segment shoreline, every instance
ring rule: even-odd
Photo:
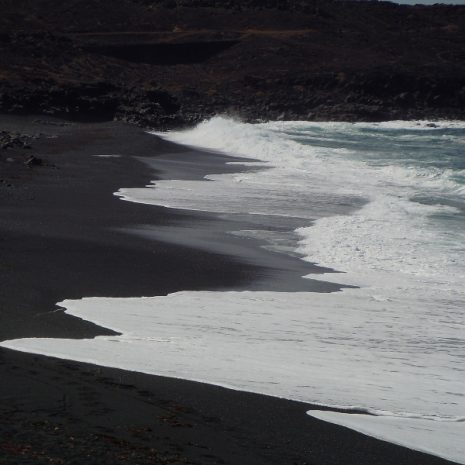
[[[292,463],[303,464],[307,463],[326,464],[395,463],[445,465],[451,462],[366,436],[349,429],[314,419],[305,413],[313,406],[308,404],[178,379],[150,375],[10,351],[1,349],[0,368],[3,376],[9,363],[8,378],[15,386],[15,393],[0,410],[0,433],[8,442],[8,449],[3,443],[1,451],[5,454],[14,446],[30,451],[30,456],[49,458],[63,457],[70,460],[80,454],[93,454],[85,463],[173,463],[251,465]],[[2,398],[11,393],[11,385],[1,385]],[[9,453],[10,463],[23,463],[19,460],[12,462],[16,454]],[[71,441],[73,448],[63,446]],[[317,410],[327,410],[318,405]]]
[[[55,168],[37,167],[44,172],[25,171],[1,207],[12,216],[4,225],[4,249],[9,267],[2,273],[11,296],[2,299],[3,309],[17,302],[25,287],[31,294],[31,300],[24,302],[17,319],[17,310],[2,312],[2,317],[8,324],[2,325],[1,340],[9,333],[83,338],[105,333],[104,329],[50,311],[50,302],[88,295],[135,296],[154,288],[153,275],[157,278],[157,292],[166,293],[187,289],[222,288],[270,279],[275,271],[271,262],[254,265],[256,256],[248,263],[224,254],[200,250],[193,244],[168,243],[157,238],[145,238],[119,231],[122,222],[130,225],[149,224],[183,229],[194,223],[216,221],[210,216],[195,212],[177,213],[161,208],[124,202],[112,195],[116,188],[137,186],[147,179],[147,167],[133,159],[140,151],[151,151],[155,157],[162,151],[172,152],[180,149],[138,129],[115,123],[53,127],[59,137],[45,141],[40,139],[32,145]],[[40,416],[49,424],[56,420],[56,404],[61,402],[60,428],[67,431],[70,412],[79,418],[76,437],[81,437],[86,427],[80,407],[88,408],[94,428],[110,428],[112,437],[125,442],[124,448],[137,444],[137,453],[149,454],[148,449],[138,449],[141,434],[151,438],[142,440],[163,448],[168,443],[183,447],[184,463],[265,463],[304,463],[308,460],[318,463],[451,463],[444,460],[373,439],[343,428],[308,418],[305,412],[311,405],[184,381],[18,353],[1,349],[0,369],[4,383],[1,397],[12,401],[0,411],[5,419],[14,404],[17,424],[30,422],[30,412],[40,410]],[[159,409],[170,413],[154,428],[146,413],[136,418],[120,404],[121,390],[128,394],[122,398],[143,405],[149,396]],[[42,387],[50,383],[52,371],[59,382],[52,394],[43,389],[34,390],[39,397],[25,407],[24,385],[28,382]],[[153,431],[129,435],[121,429],[128,417]],[[105,413],[92,413],[92,395],[94,404],[105,405],[123,423],[109,424]],[[119,169],[94,155],[114,155],[124,150],[130,151],[118,159]],[[75,259],[71,265],[82,262],[69,278],[61,275],[69,264],[70,245]],[[52,278],[61,291],[42,296]],[[2,434],[16,438],[16,434],[5,420],[2,424]],[[105,374],[106,381],[87,382],[93,372]],[[38,297],[45,310],[43,317],[36,318],[35,310]],[[32,315],[26,329],[14,327],[28,315]],[[142,394],[146,384],[160,391],[155,395]],[[115,265],[127,270],[125,277],[114,273]],[[60,394],[72,390],[72,400],[60,399]],[[204,447],[215,452],[206,456],[197,452]],[[165,408],[162,399],[182,407]],[[76,373],[73,386],[65,374]],[[169,440],[160,436],[160,430],[169,431]],[[194,417],[194,422],[188,427],[184,417]],[[137,283],[148,272],[151,279]],[[288,276],[302,272],[297,266]],[[211,405],[211,396],[216,396],[216,405]],[[83,442],[83,450],[91,443]],[[87,276],[88,281],[76,283]],[[253,418],[257,411],[263,416]],[[210,412],[199,415],[197,410]]]

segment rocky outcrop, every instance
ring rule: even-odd
[[[427,118],[465,118],[465,62],[463,58],[465,38],[465,6],[404,6],[383,2],[299,0],[241,0],[232,2],[211,0],[104,0],[50,2],[45,0],[6,0],[0,19],[0,111],[16,113],[44,113],[75,119],[120,119],[141,125],[163,127],[192,123],[216,113],[231,113],[249,120],[272,119],[369,120]]]
[[[22,87],[11,85],[4,86],[0,101],[0,108],[5,112],[20,114],[35,113],[77,120],[96,121],[118,119],[141,125],[155,125],[159,126],[172,125],[180,107],[175,98],[165,91],[155,88],[133,88],[119,87],[107,82],[66,82],[42,81],[30,86]]]

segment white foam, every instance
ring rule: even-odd
[[[333,123],[282,122],[250,125],[216,117],[192,130],[163,134],[165,138],[175,142],[217,150],[265,162],[268,170],[261,172],[208,176],[213,182],[156,182],[153,189],[141,191],[125,190],[122,195],[137,201],[142,200],[177,208],[205,209],[209,211],[278,214],[318,220],[312,226],[299,229],[300,242],[297,250],[309,261],[340,270],[345,274],[327,274],[323,279],[362,286],[361,290],[324,297],[327,310],[332,316],[333,323],[341,321],[340,308],[351,313],[363,308],[368,312],[385,312],[387,333],[378,335],[379,340],[389,340],[389,335],[406,330],[405,319],[421,333],[428,335],[420,348],[432,356],[437,348],[426,349],[436,337],[428,323],[443,314],[445,321],[455,322],[439,339],[448,340],[447,331],[458,341],[463,340],[461,309],[465,304],[465,252],[463,231],[439,230],[431,216],[437,214],[454,214],[456,210],[443,204],[423,205],[410,199],[416,196],[434,196],[463,201],[465,189],[453,179],[457,172],[411,163],[395,164],[396,150],[405,150],[403,144],[415,144],[414,150],[437,142],[437,130],[465,128],[464,122],[432,122]],[[416,354],[397,354],[394,346],[387,353],[393,368],[390,378],[400,372],[417,392],[411,391],[407,384],[398,384],[391,390],[405,402],[397,411],[398,418],[412,415],[445,414],[441,409],[434,413],[427,408],[416,410],[415,403],[423,381],[414,368],[408,377],[406,373],[415,363]],[[345,395],[332,385],[364,371],[363,361],[347,363],[348,373],[329,355],[325,366],[331,366],[333,379],[318,380],[335,395],[329,397],[320,392],[310,400],[339,404]],[[394,401],[379,384],[371,382],[363,389],[358,385],[356,399],[346,399],[347,405],[369,406],[379,411],[390,410]],[[373,151],[398,141],[387,152],[374,160],[360,155],[357,140],[363,134],[372,138]],[[432,441],[424,431],[413,437],[404,434],[404,443],[420,449]],[[442,456],[450,450],[450,434],[439,426],[432,429],[437,437],[443,436]],[[363,208],[347,216],[347,205],[357,197],[370,200]],[[381,358],[376,357],[371,372],[384,371]],[[447,134],[447,143],[459,143],[464,136]],[[398,432],[407,427],[404,421],[397,419]],[[458,403],[458,410],[464,414],[463,397]],[[394,368],[399,358],[405,369]],[[458,377],[455,363],[448,367]],[[366,322],[357,327],[369,339],[369,334],[362,331]],[[449,399],[453,412],[457,407],[453,399]],[[372,434],[383,434],[377,428],[373,426]],[[326,332],[325,336],[332,341],[337,338]],[[458,427],[457,433],[463,437],[463,429]],[[254,231],[254,237],[260,237],[260,231]],[[426,397],[431,402],[436,394]],[[441,408],[445,409],[448,402],[444,401]],[[373,394],[372,405],[367,401]],[[327,371],[320,365],[317,370]]]
[[[310,219],[347,210],[348,198],[360,195],[360,191],[354,184],[347,181],[337,165],[326,164],[327,177],[333,176],[335,181],[328,194],[327,181],[321,175],[321,165],[327,157],[327,150],[306,147],[292,140],[284,138],[264,127],[239,123],[222,118],[216,118],[189,131],[162,133],[163,137],[174,142],[200,146],[212,150],[218,150],[248,158],[253,160],[243,162],[243,166],[267,168],[260,171],[246,172],[234,174],[211,174],[198,181],[167,180],[157,181],[146,188],[121,189],[117,194],[124,199],[174,208],[200,210],[227,213],[245,213],[288,216]],[[256,157],[260,159],[260,163],[255,162]]]
[[[431,218],[435,214],[454,214],[457,210],[444,204],[424,205],[410,200],[414,196],[432,195],[465,200],[464,186],[454,181],[451,171],[428,167],[398,165],[384,161],[377,164],[368,163],[357,155],[360,147],[348,144],[343,138],[360,136],[360,128],[371,128],[377,145],[383,147],[382,137],[394,138],[378,128],[422,128],[421,134],[433,132],[428,122],[350,123],[279,122],[256,125],[245,124],[223,118],[214,118],[191,130],[161,134],[171,141],[215,149],[253,159],[260,159],[268,169],[258,172],[208,176],[202,181],[157,181],[147,189],[123,189],[117,194],[128,200],[178,208],[223,212],[293,216],[309,220],[318,219],[315,225],[297,230],[301,238],[298,250],[310,261],[345,272],[343,283],[372,287],[375,282],[385,284],[386,292],[398,291],[397,283],[402,281],[415,292],[422,286],[429,290],[432,285],[446,292],[452,289],[460,292],[465,276],[465,230],[439,230]],[[355,214],[347,215],[348,205],[358,198],[371,201]],[[465,128],[464,122],[436,122],[442,128]],[[329,140],[339,141],[338,148],[323,146]],[[392,150],[385,156],[388,162],[396,155]],[[299,142],[298,137],[303,137],[307,143]],[[341,275],[336,275],[332,279],[341,280]]]
[[[311,410],[307,413],[315,418],[337,424],[376,438],[431,454],[437,454],[438,449],[446,450],[448,455],[444,457],[458,462],[463,461],[463,451],[461,444],[464,438],[464,426],[457,428],[457,422],[449,422],[441,424],[441,436],[438,440],[438,432],[431,421],[423,419],[405,419],[400,422],[393,416],[378,416],[340,413],[336,412]],[[418,441],[419,435],[423,440]]]
[[[416,292],[423,286],[432,299],[443,290],[445,299],[455,292],[465,301],[465,290],[462,285],[465,281],[465,268],[462,261],[465,257],[461,231],[437,232],[429,216],[435,212],[455,211],[451,208],[420,205],[403,199],[380,195],[373,201],[351,216],[340,215],[322,218],[311,227],[302,228],[297,231],[301,238],[299,250],[308,260],[325,266],[332,267],[345,272],[344,278],[337,276],[338,282],[367,287],[383,287],[388,294],[399,288]]]
[[[119,154],[100,154],[98,155],[94,155],[95,157],[102,158],[119,158],[123,156]]]
[[[456,421],[465,415],[464,399],[465,383],[464,369],[465,347],[460,341],[465,323],[464,310],[451,302],[444,308],[439,309],[428,299],[407,302],[402,296],[394,297],[388,302],[366,297],[355,288],[334,294],[255,292],[182,292],[161,297],[122,299],[88,298],[83,300],[62,302],[68,313],[122,333],[122,336],[103,336],[92,340],[24,339],[2,343],[4,347],[137,371],[206,382],[233,388],[303,401],[350,407],[359,406],[384,415],[388,410],[396,418],[389,422],[397,436],[412,423],[405,420],[410,417],[421,418],[428,429],[413,429],[406,440],[408,446],[418,448],[430,447],[430,452],[463,463],[465,455],[465,441],[459,442],[455,449],[450,449],[451,436],[465,438],[465,423]],[[374,424],[370,434],[384,435],[384,429],[380,433]],[[437,436],[433,445],[430,440],[431,435]]]
[[[323,275],[323,279],[362,286],[335,294],[223,292],[187,292],[147,299],[88,299],[63,302],[70,313],[124,333],[119,337],[101,337],[91,341],[44,340],[36,339],[9,341],[2,345],[12,348],[145,372],[202,381],[245,390],[322,404],[360,408],[391,419],[379,420],[326,414],[325,418],[386,439],[439,455],[465,464],[465,408],[464,344],[465,312],[465,230],[441,226],[433,217],[440,214],[454,219],[465,198],[464,187],[453,178],[456,173],[425,164],[394,163],[397,156],[409,157],[403,146],[412,143],[415,150],[462,142],[463,133],[446,134],[439,129],[465,129],[464,122],[438,122],[439,128],[427,127],[428,122],[370,124],[285,122],[250,125],[216,117],[191,130],[162,134],[168,140],[247,157],[243,164],[264,169],[224,175],[213,174],[200,181],[158,181],[145,188],[120,190],[117,194],[125,200],[185,209],[232,213],[248,213],[300,218],[306,226],[298,229],[294,248],[307,260],[345,272]],[[258,227],[238,234],[269,239],[282,250],[289,250],[289,236],[281,243],[275,232],[260,233]],[[411,199],[422,197],[443,199],[427,206]],[[362,198],[368,202],[354,213]]]

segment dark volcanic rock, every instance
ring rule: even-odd
[[[31,155],[32,156],[28,157],[24,164],[29,167],[38,166],[42,166],[44,163],[42,159]]]
[[[314,119],[375,120],[406,118],[465,118],[465,6],[405,6],[386,2],[318,0],[247,0],[227,1],[205,0],[102,0],[53,2],[48,0],[4,0],[0,20],[0,112],[33,112],[85,119],[120,119],[148,126],[169,126],[192,123],[217,113],[230,113],[250,120],[267,119]]]
[[[23,149],[30,149],[29,140],[31,137],[23,134],[13,133],[6,131],[0,131],[0,149],[3,150],[22,148]]]

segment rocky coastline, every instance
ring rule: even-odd
[[[59,2],[18,0],[6,2],[0,22],[0,113],[41,114],[76,120],[120,120],[148,127],[168,127],[188,125],[215,114],[231,114],[249,121],[272,120],[315,120],[374,121],[404,119],[465,119],[465,6],[410,6],[374,1],[274,1],[242,0],[238,2],[126,0],[81,2],[69,0]]]

